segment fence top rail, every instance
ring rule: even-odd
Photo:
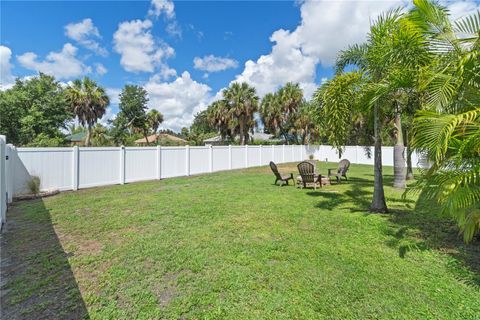
[[[19,152],[56,152],[69,151],[71,152],[73,148],[71,147],[19,147],[15,149]]]

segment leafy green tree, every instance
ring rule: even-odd
[[[124,125],[134,132],[141,132],[148,143],[149,123],[146,112],[149,99],[146,90],[142,87],[134,85],[126,85],[123,89],[120,95],[120,101],[119,106],[120,110],[119,115],[127,122]]]
[[[67,123],[72,120],[73,114],[68,110],[65,98],[64,91],[60,85],[53,77],[41,73],[37,76],[26,80],[17,80],[14,86],[10,89],[0,92],[0,132],[6,135],[9,143],[17,145],[26,145],[33,142],[41,133],[42,135],[35,143],[37,146],[42,141],[53,139],[57,141],[62,141],[62,134],[60,130],[66,128]]]
[[[76,116],[79,122],[82,126],[87,127],[87,134],[85,142],[85,146],[90,146],[90,142],[92,129],[95,124],[105,113],[110,101],[105,89],[100,86],[93,80],[85,76],[82,80],[78,79],[74,81],[66,90],[67,101],[70,106],[72,111]]]

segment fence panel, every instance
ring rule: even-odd
[[[283,163],[283,146],[273,146],[274,150],[273,155],[273,161],[277,163]]]
[[[245,168],[246,164],[245,159],[245,148],[241,146],[233,146],[231,147],[232,157],[232,169]]]
[[[26,185],[32,176],[39,176],[41,184],[41,189],[49,189],[54,188],[62,190],[69,190],[72,186],[73,155],[72,148],[17,148],[18,158],[22,161],[15,161],[14,176],[15,174],[14,193],[19,193],[27,191]]]
[[[248,158],[247,156],[248,162],[248,167],[253,167],[262,165],[261,164],[261,155],[260,153],[261,151],[259,146],[248,146]]]
[[[227,146],[214,146],[213,148],[212,146],[212,150],[213,156],[212,154],[213,162],[213,171],[217,171],[228,170],[230,169],[230,164],[229,147]]]
[[[161,168],[162,178],[176,177],[183,176],[187,175],[186,160],[186,154],[185,147],[162,147],[161,152]]]
[[[190,163],[190,174],[195,174],[206,173],[210,171],[210,147],[189,147],[190,155],[189,159]]]
[[[100,148],[88,147],[86,148],[79,148],[78,169],[78,184],[79,188],[84,188],[96,186],[109,185],[121,183],[122,177],[124,177],[124,172],[122,173],[123,168],[121,168],[121,152],[124,152],[123,148]]]
[[[262,146],[261,149],[261,153],[262,165],[268,165],[270,161],[274,160],[273,159],[272,154],[272,150],[271,146]]]
[[[157,174],[157,147],[125,147],[125,182],[130,182],[146,180],[152,180],[156,178]]]

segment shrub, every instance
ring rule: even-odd
[[[27,183],[28,188],[31,194],[38,194],[40,191],[40,178],[37,176],[32,176],[30,180]]]

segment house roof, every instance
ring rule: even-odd
[[[254,134],[250,136],[254,141],[260,140],[261,141],[269,141],[267,140],[274,141],[282,141],[279,139],[275,139],[275,136],[271,134],[262,133],[258,132],[255,132]],[[217,135],[217,136],[207,139],[203,140],[204,143],[218,142],[223,141],[221,135]]]
[[[153,134],[147,137],[149,143],[154,142],[159,139],[164,138],[172,141],[181,142],[185,142],[186,144],[186,140],[183,139],[169,134],[163,133],[159,133],[161,134]],[[144,139],[146,138],[142,138],[134,141],[137,144],[147,143],[148,142]]]
[[[85,139],[86,135],[86,132],[80,132],[78,133],[66,136],[66,140],[73,142],[81,142]]]

